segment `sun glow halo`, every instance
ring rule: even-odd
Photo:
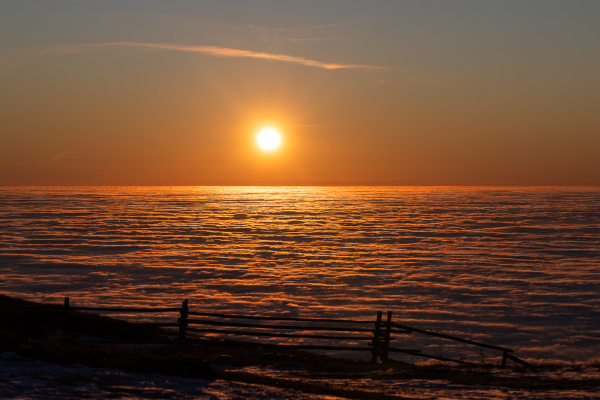
[[[278,132],[273,129],[264,129],[258,134],[257,141],[260,147],[266,150],[272,150],[279,146],[281,138]]]

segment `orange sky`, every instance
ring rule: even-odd
[[[600,3],[587,1],[473,2],[362,2],[346,1],[285,3],[269,2],[136,1],[44,1],[0,2],[0,185],[600,185],[600,51]],[[278,128],[284,138],[281,147],[269,153],[256,147],[256,135],[264,127]]]

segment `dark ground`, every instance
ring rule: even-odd
[[[220,379],[295,389],[303,392],[359,399],[373,398],[374,392],[351,390],[326,384],[314,383],[314,379],[340,379],[355,380],[364,378],[390,380],[433,379],[464,385],[534,390],[557,390],[587,388],[600,386],[599,379],[551,379],[533,376],[513,377],[501,377],[493,374],[498,365],[458,366],[443,364],[423,366],[403,364],[372,364],[359,360],[335,358],[303,351],[262,347],[250,343],[219,340],[204,340],[196,344],[189,343],[182,345],[172,342],[173,331],[147,327],[90,313],[70,312],[68,323],[69,332],[77,332],[80,336],[64,335],[65,313],[62,309],[50,308],[40,309],[41,304],[0,295],[0,352],[14,351],[22,356],[62,365],[80,364],[101,368],[111,368],[129,372],[147,374],[156,373],[165,375],[204,379]],[[241,372],[236,372],[213,369],[201,360],[205,360],[214,365],[225,364],[236,367],[254,366],[285,367],[301,369],[293,379],[278,378]],[[103,339],[106,341],[82,340],[80,335]],[[401,397],[377,393],[377,398],[384,399]],[[531,368],[548,370],[552,365]],[[600,364],[596,363],[589,366],[600,368]],[[377,370],[382,374],[373,375]]]

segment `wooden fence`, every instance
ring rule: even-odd
[[[137,324],[149,326],[178,328],[178,343],[199,341],[186,333],[212,334],[274,338],[284,338],[341,341],[366,342],[366,345],[338,345],[271,344],[262,342],[254,343],[263,347],[283,347],[295,349],[314,350],[359,351],[371,352],[371,362],[376,362],[378,358],[383,362],[394,361],[389,359],[389,353],[401,353],[426,358],[463,364],[471,364],[465,361],[425,354],[416,349],[406,349],[390,346],[390,342],[395,341],[394,335],[404,335],[416,333],[459,342],[502,352],[502,365],[506,367],[507,359],[526,366],[530,364],[512,355],[514,350],[482,343],[400,324],[392,321],[392,312],[388,310],[386,320],[382,321],[382,312],[378,312],[375,320],[326,319],[322,318],[301,318],[227,314],[189,311],[188,300],[184,300],[181,307],[161,308],[119,307],[74,307],[70,305],[69,297],[65,297],[63,306],[65,318],[65,332],[69,331],[69,311],[83,311],[137,313],[153,314],[158,313],[175,312],[179,314],[177,322],[169,323],[146,322]],[[300,322],[311,324],[309,325],[296,325]],[[257,323],[253,321],[267,321],[267,323]],[[242,320],[251,322],[236,322]]]

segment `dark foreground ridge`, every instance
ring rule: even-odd
[[[440,379],[463,385],[528,389],[570,389],[598,387],[600,383],[597,379],[549,379],[531,375],[518,377],[494,376],[497,365],[451,365],[441,362],[435,365],[422,366],[397,363],[389,364],[373,364],[365,360],[341,359],[295,349],[261,347],[250,343],[222,340],[202,341],[202,345],[186,342],[173,341],[173,332],[161,327],[140,325],[85,312],[70,312],[69,320],[78,335],[65,335],[63,331],[64,313],[61,309],[40,307],[42,304],[0,295],[0,352],[16,352],[22,356],[67,366],[77,364],[144,374],[158,374],[210,380],[220,379],[295,389],[303,392],[359,399],[373,398],[373,392],[345,389],[343,385],[319,384],[318,380],[336,379],[357,380],[366,378],[383,380]],[[217,366],[226,364],[233,367],[259,366],[276,368],[291,367],[297,371],[291,379],[221,369]],[[396,395],[377,394],[377,398],[400,398]],[[517,372],[521,367],[508,367]],[[551,368],[547,366],[530,368]]]

